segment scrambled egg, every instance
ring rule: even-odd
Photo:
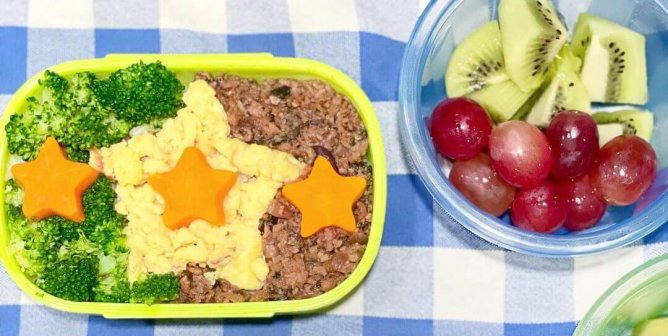
[[[176,117],[165,121],[161,130],[155,134],[147,133],[133,137],[92,154],[90,164],[102,170],[104,174],[118,180],[116,191],[118,195],[116,211],[127,216],[129,222],[125,231],[130,249],[128,275],[131,282],[135,281],[140,274],[150,272],[155,273],[180,272],[190,263],[215,268],[217,278],[224,279],[243,289],[257,289],[261,287],[269,270],[263,255],[261,235],[258,229],[259,220],[266,211],[279,188],[285,183],[296,179],[305,166],[290,154],[254,144],[247,144],[237,139],[229,138],[230,129],[224,109],[215,96],[214,90],[205,82],[200,80],[190,84],[183,97],[186,107],[179,111]],[[239,179],[224,201],[226,224],[218,227],[201,220],[194,221],[190,226],[175,230],[168,229],[162,222],[165,201],[146,183],[148,175],[169,171],[174,167],[185,148],[196,145],[206,156],[212,168],[229,170],[239,174]]]

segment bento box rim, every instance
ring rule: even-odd
[[[348,278],[333,289],[316,297],[305,299],[278,301],[232,303],[182,304],[156,304],[152,305],[121,303],[74,302],[61,299],[46,293],[29,280],[8,250],[9,240],[4,208],[4,193],[0,193],[2,208],[0,212],[0,258],[10,276],[22,291],[34,300],[49,307],[68,312],[86,314],[102,315],[107,318],[247,318],[270,317],[276,314],[292,314],[314,312],[331,306],[351,293],[364,279],[378,254],[384,225],[387,189],[385,160],[380,127],[372,105],[367,96],[355,82],[342,72],[328,65],[312,60],[299,58],[275,57],[267,53],[250,54],[189,54],[175,55],[153,54],[115,54],[102,58],[68,61],[48,68],[66,77],[80,71],[89,71],[102,75],[140,61],[149,62],[160,61],[180,76],[202,71],[216,74],[225,72],[252,78],[278,78],[319,79],[330,85],[338,92],[348,97],[359,113],[366,128],[369,140],[369,157],[373,170],[373,204],[372,222],[366,250],[357,267]],[[39,92],[38,81],[43,76],[43,70],[25,82],[16,92],[8,104],[0,121],[0,151],[2,158],[0,173],[5,177],[9,157],[4,127],[12,113],[23,109],[27,97]],[[4,191],[5,178],[0,181]]]

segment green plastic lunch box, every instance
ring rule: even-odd
[[[180,80],[186,83],[192,81],[196,72],[202,71],[214,74],[227,73],[258,79],[271,78],[318,79],[332,86],[335,90],[348,97],[359,113],[368,133],[369,145],[369,160],[373,169],[373,212],[369,238],[366,250],[359,264],[349,277],[333,289],[321,295],[312,298],[295,300],[259,302],[189,304],[144,304],[72,302],[49,295],[32,283],[23,273],[8,249],[9,239],[4,207],[0,213],[0,258],[14,282],[31,298],[49,307],[68,312],[103,315],[108,318],[196,318],[229,317],[270,317],[276,314],[286,314],[312,312],[320,310],[332,305],[352,292],[363,280],[369,271],[379,251],[385,216],[387,189],[384,151],[379,123],[369,99],[356,83],[343,73],[325,64],[306,59],[274,57],[270,54],[247,54],[137,55],[111,55],[100,59],[78,60],[55,65],[49,69],[67,77],[82,71],[90,71],[101,76],[140,61],[150,62],[159,60],[168,68],[176,72]],[[2,160],[0,172],[5,177],[9,157],[4,127],[11,114],[26,109],[26,98],[38,94],[40,89],[38,82],[42,72],[28,80],[15,94],[9,103],[2,118],[0,145]],[[0,192],[0,201],[5,195]]]

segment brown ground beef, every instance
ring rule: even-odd
[[[299,233],[300,213],[279,193],[258,225],[262,235],[264,252],[269,268],[269,273],[263,287],[256,291],[241,290],[223,280],[218,280],[212,285],[203,274],[213,270],[191,264],[181,275],[181,289],[180,302],[234,302],[296,299],[316,296],[333,288],[342,281],[355,269],[365,250],[371,221],[372,207],[372,183],[371,168],[365,158],[368,148],[368,138],[362,122],[357,112],[349,100],[321,81],[311,80],[270,79],[260,83],[230,75],[224,75],[215,78],[207,74],[199,74],[197,78],[207,80],[216,92],[227,113],[231,128],[231,135],[249,143],[262,144],[272,148],[288,152],[309,165],[301,177],[306,177],[316,155],[323,155],[335,164],[340,174],[348,176],[364,176],[368,182],[366,191],[353,209],[357,222],[357,232],[350,234],[338,228],[327,228],[308,238],[302,238]]]

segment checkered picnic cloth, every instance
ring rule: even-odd
[[[0,335],[161,335],[430,335],[570,335],[578,321],[598,296],[621,275],[646,260],[665,251],[668,230],[663,230],[632,246],[598,256],[555,260],[527,256],[503,250],[480,239],[449,219],[434,202],[415,174],[401,148],[398,127],[397,87],[401,57],[413,25],[428,0],[243,0],[234,1],[203,0],[0,0],[0,111],[20,84],[40,70],[70,59],[102,57],[109,53],[190,53],[269,52],[277,56],[295,56],[320,60],[343,70],[364,89],[372,101],[381,124],[388,162],[389,182],[387,215],[382,247],[374,266],[363,285],[351,296],[326,313],[311,316],[279,317],[268,320],[107,320],[101,317],[63,313],[37,304],[22,294],[0,265]],[[560,0],[582,2],[585,8],[589,0]]]

